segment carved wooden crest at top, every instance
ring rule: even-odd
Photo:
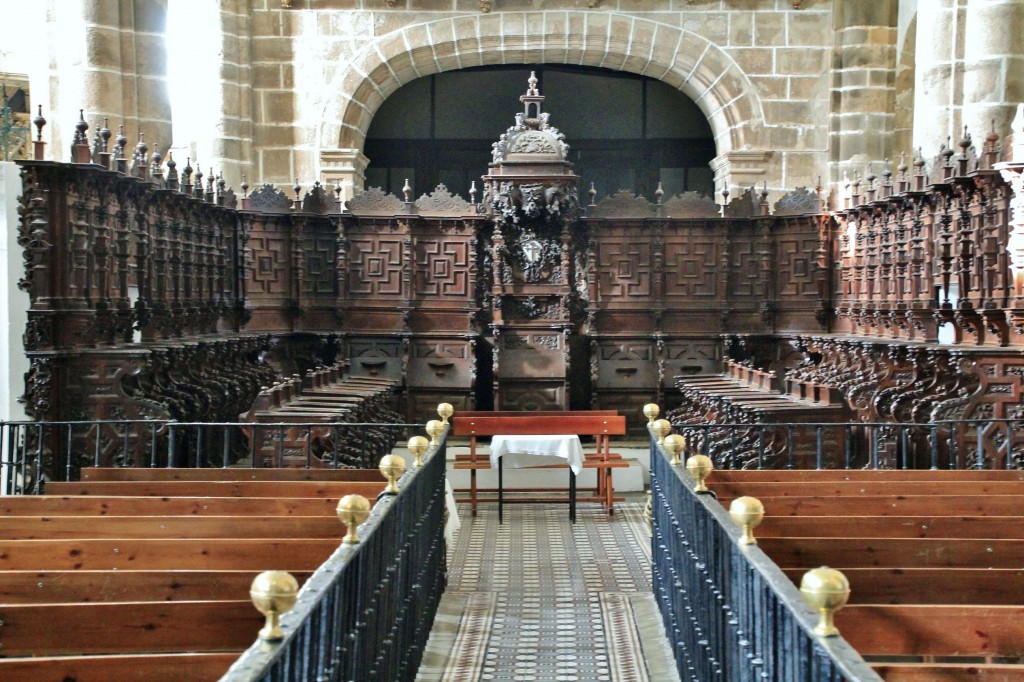
[[[330,212],[331,201],[327,193],[323,187],[319,182],[315,182],[310,191],[308,191],[302,201],[302,212],[324,214]]]
[[[452,215],[463,216],[476,214],[476,208],[457,194],[453,195],[444,184],[439,184],[432,193],[422,195],[415,203],[419,213],[425,216],[445,216]]]
[[[679,219],[692,218],[711,218],[718,217],[720,213],[720,206],[711,198],[693,191],[676,195],[664,202],[663,210],[666,217]]]
[[[819,200],[817,194],[805,187],[801,186],[783,196],[774,206],[774,214],[780,216],[814,214],[819,212]]]
[[[291,206],[291,202],[285,193],[278,190],[271,184],[265,184],[260,187],[249,194],[247,206],[249,210],[258,211],[266,213],[289,213]]]
[[[238,204],[237,196],[233,190],[234,189],[228,188],[221,193],[222,201],[222,205],[227,208],[236,209]]]
[[[621,190],[615,194],[604,198],[594,206],[590,206],[587,210],[587,218],[641,218],[652,217],[656,215],[656,207],[643,197],[635,195],[627,190]]]
[[[725,209],[725,215],[728,217],[750,217],[759,215],[760,211],[757,193],[753,187],[745,190],[740,196],[733,199],[729,202]]]
[[[552,140],[549,136],[537,131],[526,131],[513,138],[507,149],[507,153],[519,153],[536,154],[545,153],[556,154],[558,152]]]
[[[406,213],[404,203],[395,195],[386,193],[380,188],[372,187],[344,203],[346,208],[352,215],[363,215],[386,216]]]

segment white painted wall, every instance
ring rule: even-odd
[[[30,369],[22,341],[26,323],[29,304],[29,295],[16,287],[23,271],[22,248],[17,244],[18,228],[17,200],[21,191],[19,167],[13,163],[0,162],[0,255],[0,420],[19,420],[26,419],[24,408],[16,399],[24,393],[24,374]]]

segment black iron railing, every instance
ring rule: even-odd
[[[817,616],[803,601],[797,588],[756,545],[739,546],[740,532],[720,505],[709,495],[695,494],[693,481],[682,467],[672,467],[668,455],[651,439],[651,485],[653,516],[653,588],[682,681],[691,682],[843,682],[880,682],[880,678],[851,646],[839,637],[820,638],[812,633]]]
[[[221,682],[266,682],[403,681],[415,678],[444,586],[445,549],[443,527],[446,433],[439,446],[428,449],[422,469],[411,469],[398,481],[399,495],[379,497],[366,522],[358,528],[361,543],[342,546],[304,583],[294,608],[280,619],[285,638],[279,642],[255,642],[232,666]]]
[[[190,423],[171,421],[107,420],[103,421],[31,422],[0,422],[0,465],[2,494],[27,494],[45,492],[46,480],[76,481],[83,466],[150,467],[224,467],[242,465],[258,468],[285,466],[341,468],[376,468],[381,456],[390,452],[394,446],[423,431],[422,425],[402,424],[318,422],[230,423]]]
[[[686,437],[687,450],[709,455],[719,469],[828,469],[851,468],[890,469],[1024,469],[1024,420],[985,419],[937,421],[924,424],[906,423],[881,423],[673,424],[674,431]]]

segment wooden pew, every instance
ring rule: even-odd
[[[110,682],[114,679],[124,682],[128,680],[144,680],[148,682],[182,682],[183,671],[188,671],[188,679],[196,682],[217,680],[238,657],[238,651],[225,653],[190,653],[123,655],[39,657],[25,658],[0,658],[0,678],[6,682]]]
[[[790,431],[778,425],[799,422],[829,424],[840,424],[850,420],[850,412],[843,398],[834,388],[805,382],[787,380],[784,388],[775,372],[750,367],[726,358],[722,375],[677,376],[675,382],[682,398],[682,406],[668,412],[664,417],[680,428],[690,424],[701,427],[688,436],[699,449],[730,468],[744,469],[752,465],[775,467],[785,465],[814,466],[817,449],[817,433],[811,429]],[[830,441],[839,441],[841,426],[824,426],[822,431],[823,445],[827,448]],[[759,424],[760,428],[730,427],[735,424]]]
[[[1024,670],[1019,666],[1011,665],[989,664],[982,666],[975,664],[951,664],[939,663],[935,664],[913,663],[886,663],[872,666],[887,682],[1024,682]]]
[[[273,516],[106,516],[0,516],[0,538],[12,540],[72,539],[81,538],[103,539],[130,538],[161,538],[178,539],[250,537],[255,539],[289,537],[306,538],[336,538],[339,528],[338,518],[329,516],[289,516],[284,518]]]
[[[213,497],[245,497],[252,498],[269,497],[310,497],[317,498],[332,497],[336,499],[351,493],[360,494],[369,498],[374,497],[383,490],[382,483],[334,481],[141,481],[137,482],[115,481],[93,481],[48,483],[45,489],[48,495],[90,495],[113,496],[126,495],[143,496],[184,497],[208,496]]]
[[[273,461],[279,466],[331,467],[335,455],[342,466],[368,468],[395,443],[395,437],[378,429],[370,429],[355,435],[328,425],[338,422],[367,423],[379,422],[400,423],[403,419],[389,406],[400,385],[396,381],[346,375],[347,364],[343,362],[331,367],[312,370],[304,378],[292,377],[261,391],[248,411],[240,416],[240,420],[255,425],[242,430],[254,445],[252,453],[255,462],[263,466]],[[268,427],[281,442],[264,443],[257,435],[266,430],[255,424],[273,425],[277,423],[325,423],[323,427]],[[365,458],[361,457],[364,435],[373,449]],[[312,443],[324,452],[312,452]]]
[[[133,570],[113,571],[93,570],[51,571],[29,570],[4,571],[0,583],[0,604],[88,603],[92,602],[185,601],[217,600],[229,595],[245,594],[259,571],[249,570]],[[302,583],[311,575],[312,571],[296,571],[292,574]]]
[[[960,568],[847,568],[842,569],[851,586],[850,604],[930,604],[997,605],[1018,603],[1024,591],[1024,569]],[[785,574],[798,585],[805,569],[784,569]]]
[[[868,516],[910,516],[914,515],[929,516],[946,514],[954,508],[961,514],[975,516],[1013,516],[1021,513],[1020,499],[1012,495],[993,496],[953,495],[900,495],[860,496],[849,498],[826,496],[805,495],[801,496],[766,497],[760,498],[764,504],[769,505],[773,515]],[[718,499],[726,508],[736,495],[721,495]]]
[[[225,539],[132,539],[6,540],[0,543],[0,570],[171,570],[188,568],[192,570],[245,570],[260,571],[273,569],[306,571],[313,570],[336,550],[340,541],[336,539],[304,539],[282,538],[260,539],[239,538]]]
[[[29,656],[44,650],[49,655],[152,653],[242,651],[251,644],[264,619],[244,593],[245,599],[225,601],[94,603],[27,605],[3,605],[3,649],[6,657]],[[54,624],[73,624],[73,627],[53,627]]]
[[[973,483],[981,481],[1024,481],[1024,470],[1014,470],[880,469],[752,469],[748,470],[715,470],[714,479],[716,483],[724,483],[733,481],[744,482],[798,482],[803,481],[816,484],[824,482],[841,481],[915,481],[932,482],[953,481],[962,485],[964,493],[971,493]]]
[[[69,516],[80,514],[95,516],[167,515],[220,516],[255,516],[262,515],[285,516],[290,515],[301,516],[334,515],[337,500],[329,498],[286,497],[282,498],[210,497],[137,497],[125,495],[109,497],[91,496],[0,496],[0,516],[22,516],[26,515]]]
[[[261,472],[238,470],[247,480],[233,482],[224,470],[206,470],[200,474],[169,470],[136,469],[137,482],[126,472],[85,470],[91,481],[54,485],[64,495],[0,497],[0,647],[0,680],[216,680],[252,641],[263,620],[247,596],[250,583],[261,570],[288,570],[302,582],[337,549],[345,530],[335,511],[339,497],[355,492],[374,499],[385,485],[379,472],[352,472],[358,480],[346,480],[340,470],[318,476],[309,471]]]
[[[841,538],[853,537],[864,538],[1000,538],[1012,531],[1012,526],[1023,523],[1024,516],[896,516],[772,516],[766,517],[757,529],[758,537],[819,537],[826,528],[830,536]]]
[[[936,481],[904,480],[900,481],[882,480],[845,480],[841,481],[821,481],[813,484],[814,494],[822,497],[884,496],[888,495],[921,496],[933,495],[952,496],[960,494],[979,496],[1024,495],[1024,481],[1012,480],[996,480],[974,481],[969,484],[956,480]],[[732,496],[741,490],[743,495],[758,497],[786,497],[807,495],[810,485],[806,482],[753,481],[749,482],[716,482],[714,490],[724,496]]]
[[[159,468],[90,467],[82,469],[80,479],[84,481],[301,481],[306,480],[329,481],[364,481],[378,483],[382,480],[379,471],[375,469],[333,469],[274,468]]]
[[[478,497],[476,470],[490,468],[490,459],[480,457],[477,449],[478,438],[499,435],[569,435],[590,436],[595,439],[595,450],[585,454],[583,467],[596,469],[598,485],[595,496],[587,499],[603,502],[609,514],[613,513],[614,498],[612,476],[612,469],[627,467],[627,463],[610,450],[610,436],[626,434],[625,417],[621,415],[583,411],[567,411],[538,415],[531,413],[484,413],[483,417],[470,414],[455,414],[451,434],[456,437],[469,437],[470,451],[468,458],[455,461],[455,469],[470,469],[470,500],[472,512],[476,516]],[[566,469],[568,465],[554,465]]]
[[[1024,665],[1008,665],[1006,659],[1018,659],[1024,651],[1024,509],[1021,505],[1024,472],[1014,471],[714,471],[708,483],[725,507],[740,494],[759,498],[767,514],[755,531],[759,546],[797,585],[805,571],[825,564],[845,573],[851,585],[850,603],[835,615],[842,636],[867,658],[887,682],[995,681],[1024,680]]]

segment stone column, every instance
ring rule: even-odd
[[[966,15],[964,47],[963,120],[978,146],[992,128],[1002,137],[1009,128],[1017,104],[1024,100],[1024,4],[1018,0],[968,0]]]
[[[257,185],[261,179],[255,165],[253,146],[253,68],[250,56],[252,23],[248,0],[208,0],[219,5],[219,11],[214,10],[215,20],[219,20],[221,29],[217,61],[203,67],[211,72],[202,76],[215,79],[211,86],[219,95],[219,101],[202,103],[203,109],[209,112],[208,118],[204,119],[197,140],[179,140],[184,144],[193,144],[203,167],[212,167],[215,173],[223,173],[226,183],[237,190],[244,174],[250,185]]]
[[[926,3],[920,3],[917,17],[916,60],[913,146],[921,148],[925,159],[931,159],[949,139],[955,145],[961,133],[961,95],[963,87],[964,21],[967,0],[930,0]]]
[[[131,0],[119,2],[82,2],[82,12],[86,59],[80,70],[83,87],[82,101],[76,107],[84,108],[90,125],[105,116],[110,118],[111,129],[124,122],[131,148],[137,140],[138,132],[144,132],[151,151],[157,146],[164,152],[171,143],[171,118],[166,79],[167,73],[166,26],[167,0]],[[67,117],[72,110],[62,107],[61,115]],[[64,107],[76,108],[75,103],[63,102]],[[62,78],[75,78],[73,74],[61,73]]]
[[[898,3],[894,0],[877,0],[870,2],[842,2],[834,4],[835,50],[833,57],[833,104],[830,129],[834,181],[842,178],[844,172],[861,171],[867,162],[879,160],[891,156],[893,143],[895,68]]]
[[[364,187],[365,172],[370,160],[357,149],[347,149],[321,150],[319,158],[320,164],[320,182],[332,191],[335,183],[341,183],[341,200],[345,201],[362,192]]]

